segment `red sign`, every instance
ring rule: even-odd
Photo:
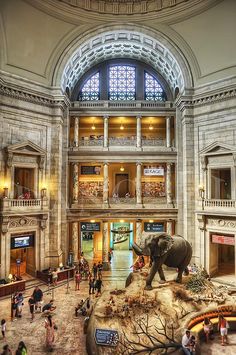
[[[212,243],[222,244],[227,245],[235,245],[235,238],[231,236],[217,235],[212,235]]]

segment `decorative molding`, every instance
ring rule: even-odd
[[[207,224],[210,226],[214,226],[223,229],[227,230],[232,229],[230,230],[235,229],[236,231],[236,220],[219,219],[207,218]]]
[[[40,226],[41,230],[43,230],[47,228],[48,222],[48,216],[49,215],[46,214],[42,215],[40,222]]]
[[[6,234],[8,232],[9,226],[9,217],[5,216],[4,216],[2,217],[1,218],[1,228],[2,234]]]
[[[37,226],[38,224],[38,219],[36,218],[30,218],[23,216],[25,217],[15,218],[11,218],[9,222],[9,227],[10,229],[21,228],[32,226]]]

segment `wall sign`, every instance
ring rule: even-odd
[[[81,231],[100,231],[100,225],[99,221],[98,223],[94,222],[96,223],[88,222],[82,222],[80,223]]]
[[[12,237],[11,238],[11,249],[16,249],[29,247],[33,247],[34,245],[34,234],[22,234],[24,235],[19,235]]]
[[[164,223],[157,223],[153,222],[155,223],[144,222],[144,231],[147,232],[163,232],[164,230]]]
[[[212,235],[212,243],[228,245],[233,245],[234,247],[235,243],[235,238],[233,236],[217,235]]]
[[[164,176],[164,168],[148,168],[144,167],[144,175],[149,176]]]
[[[101,171],[101,166],[81,166],[81,175],[100,175]]]
[[[98,327],[95,331],[95,340],[97,345],[101,345],[110,346],[116,347],[118,345],[119,337],[118,331],[114,330],[102,329],[98,329]]]

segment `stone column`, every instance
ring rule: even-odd
[[[104,118],[104,148],[108,148],[108,121],[109,117],[108,115],[104,115],[103,120]]]
[[[74,120],[74,147],[78,147],[79,145],[79,117],[75,117]]]
[[[142,140],[141,125],[141,117],[142,117],[141,115],[137,115],[136,117],[137,123],[136,134],[137,144],[137,148],[141,148],[142,144]]]
[[[172,231],[172,220],[168,220],[166,224],[166,232],[167,234],[172,235],[173,234]]]
[[[166,165],[166,192],[167,200],[167,204],[171,204],[172,203],[172,199],[171,182],[171,165],[172,164],[168,163]]]
[[[103,180],[104,178],[103,185],[103,203],[104,205],[108,205],[109,201],[109,178],[108,163],[104,163],[103,168]]]
[[[171,147],[171,117],[166,117],[166,147],[169,147],[167,148]]]
[[[138,162],[136,165],[136,203],[137,205],[141,205],[142,203],[142,185],[141,181],[142,173],[142,163]]]
[[[73,203],[78,202],[79,192],[79,168],[78,163],[74,163],[73,166]]]
[[[136,242],[139,246],[140,241],[141,243],[142,237],[142,220],[138,219],[136,222]]]
[[[103,221],[103,226],[102,243],[102,255],[103,269],[105,270],[109,270],[108,255],[108,250],[109,236],[108,223],[107,221]]]
[[[78,222],[73,222],[72,225],[72,250],[74,257],[74,261],[77,262],[78,260],[78,252],[79,248],[78,237],[78,231],[79,233],[78,226]]]

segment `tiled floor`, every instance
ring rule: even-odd
[[[55,304],[57,307],[54,317],[55,321],[58,326],[58,330],[56,332],[55,353],[59,355],[69,354],[78,355],[86,355],[85,342],[85,337],[83,333],[83,318],[75,318],[74,313],[74,308],[80,300],[88,297],[88,282],[84,280],[81,284],[81,291],[74,291],[74,281],[71,281],[68,289],[66,283],[59,285],[54,291]],[[32,287],[25,292],[25,303],[23,311],[23,317],[14,322],[10,322],[10,297],[5,299],[0,300],[0,319],[5,318],[7,321],[7,342],[14,351],[19,341],[23,340],[28,347],[28,355],[40,355],[46,353],[44,346],[45,338],[44,317],[39,313],[37,313],[34,322],[30,324],[30,316],[28,306],[28,301],[27,297],[31,294],[34,288],[35,281],[28,284]],[[125,281],[127,276],[131,270],[130,267],[133,262],[133,257],[132,252],[117,251],[114,254],[112,262],[112,270],[107,272],[103,272],[103,279],[104,289],[124,288]],[[225,347],[221,346],[218,337],[208,345],[203,344],[202,351],[202,355],[211,355],[225,354],[230,355],[236,354],[236,335],[230,335],[230,344]],[[44,298],[45,303],[52,298],[52,293],[47,294],[47,286],[41,286],[41,290],[45,291]],[[4,344],[0,334],[0,351]],[[93,302],[96,302],[96,298],[92,296]]]

